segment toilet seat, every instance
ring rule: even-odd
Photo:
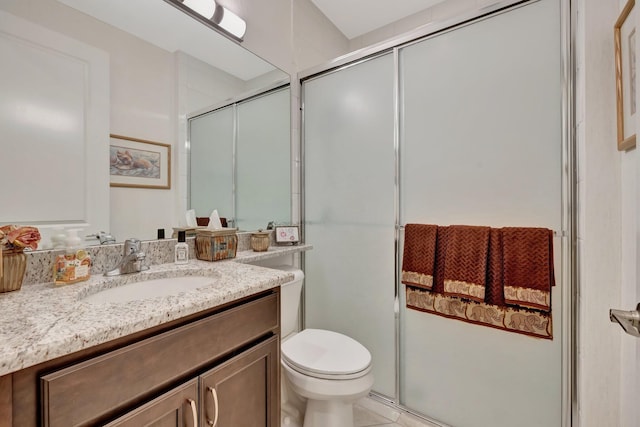
[[[282,361],[292,369],[302,374],[312,377],[325,379],[342,380],[360,378],[371,371],[371,355],[367,349],[358,342],[347,336],[336,332],[317,329],[306,329],[283,342],[281,347]]]

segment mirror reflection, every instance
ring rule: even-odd
[[[190,184],[189,198],[190,208],[195,210],[197,217],[208,217],[215,208],[229,226],[245,230],[266,229],[269,223],[288,223],[290,219],[291,192],[289,143],[290,116],[289,112],[290,98],[290,89],[286,85],[195,116],[189,119],[190,163],[189,172]]]
[[[108,99],[104,144],[108,144],[108,132],[172,145],[172,182],[170,190],[153,190],[135,188],[89,188],[87,193],[106,192],[108,202],[106,220],[98,223],[89,223],[83,213],[62,218],[49,218],[45,209],[27,221],[43,230],[42,249],[50,246],[48,231],[61,228],[83,228],[83,234],[95,236],[86,244],[100,244],[99,237],[101,230],[121,242],[128,238],[155,239],[158,228],[164,228],[171,236],[171,227],[184,226],[185,214],[197,185],[210,192],[201,197],[210,201],[202,216],[209,216],[209,206],[218,209],[226,203],[210,190],[209,185],[190,175],[186,145],[189,133],[187,118],[242,97],[246,94],[256,94],[289,80],[287,74],[163,1],[153,0],[11,0],[0,4],[0,10],[106,53],[109,62],[106,67]],[[242,113],[246,126],[255,118],[256,124],[241,128],[237,135],[235,158],[216,156],[217,160],[228,163],[229,175],[217,175],[214,182],[243,186],[247,191],[237,190],[231,215],[243,229],[264,228],[269,221],[288,221],[290,208],[289,161],[290,144],[289,125],[290,103],[288,99],[277,106],[283,110],[288,125],[281,127],[277,145],[267,146],[264,136],[275,119],[269,115]],[[279,196],[267,195],[262,184],[270,181],[269,187],[286,187],[286,201]],[[215,144],[226,138],[208,133],[209,149],[219,154],[228,149]],[[43,170],[32,182],[34,186],[51,174]],[[78,174],[93,174],[100,168],[79,168]],[[0,222],[23,223],[25,218],[3,218]],[[286,210],[286,215],[274,210],[274,205],[287,204],[276,208]],[[277,171],[277,178],[267,178],[268,171]],[[108,160],[108,149],[104,150],[104,165]],[[282,167],[275,164],[275,158],[284,161]],[[74,177],[80,183],[87,175]],[[252,183],[254,173],[261,182]],[[241,102],[233,108],[242,111]],[[242,142],[245,137],[252,142]]]

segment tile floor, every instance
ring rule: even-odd
[[[355,427],[438,427],[437,425],[426,422],[411,415],[387,406],[370,398],[364,398],[357,403],[354,407],[354,421]]]

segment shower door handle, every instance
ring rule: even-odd
[[[627,333],[636,337],[640,337],[640,303],[637,304],[636,310],[628,311],[618,310],[614,309],[610,309],[610,318],[611,322],[619,324]]]

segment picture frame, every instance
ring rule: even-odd
[[[110,134],[110,187],[121,187],[155,189],[171,189],[171,145],[147,140],[118,135]]]
[[[299,244],[299,226],[275,226],[275,240],[277,244]]]
[[[636,37],[635,16],[635,0],[628,0],[614,26],[615,58],[616,92],[617,127],[617,145],[619,151],[625,151],[636,147],[636,112],[637,108],[636,91],[636,60],[635,41]]]

